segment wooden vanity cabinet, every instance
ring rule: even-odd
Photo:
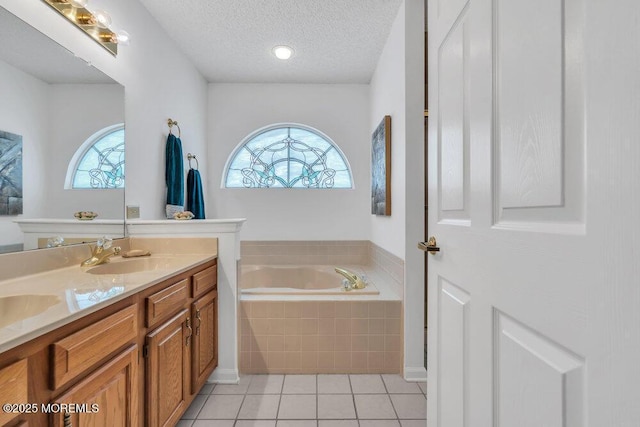
[[[173,426],[177,423],[217,364],[217,282],[216,259],[195,267],[23,344],[0,354],[0,400],[4,403],[38,403],[38,413],[22,414],[0,413],[0,426],[14,427],[41,426],[79,426],[112,427]],[[43,412],[41,404],[57,409],[59,404],[82,404],[81,412],[61,411]],[[92,404],[98,404],[99,411],[92,411]]]
[[[182,279],[148,295],[145,300],[147,325],[151,325],[145,339],[144,355],[146,360],[146,425],[150,427],[172,426],[176,424],[193,399],[217,365],[217,281],[216,264],[194,274],[187,279]]]

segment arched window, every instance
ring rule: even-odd
[[[87,139],[79,148],[74,155],[69,165],[65,182],[65,189],[108,189],[125,188],[125,147],[124,124],[117,124],[100,130]]]
[[[352,176],[347,160],[339,148],[330,138],[319,131],[310,127],[298,124],[276,124],[255,131],[242,141],[227,161],[223,185],[227,188],[303,188],[326,189],[333,188],[346,189],[353,188]]]

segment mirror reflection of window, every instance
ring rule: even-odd
[[[102,129],[95,133],[82,144],[75,154],[70,162],[65,185],[65,189],[113,189],[125,187],[125,147],[124,124],[118,124]]]
[[[99,303],[123,293],[125,289],[124,286],[112,286],[112,287],[80,289],[69,289],[65,291],[65,295],[68,307],[73,312],[94,306]]]

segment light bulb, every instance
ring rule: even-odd
[[[98,26],[102,28],[108,28],[111,24],[112,21],[110,16],[106,11],[102,10],[94,10],[93,14],[96,20]]]
[[[119,31],[115,31],[117,40],[117,43],[121,45],[129,45],[130,41],[130,37],[129,33],[123,30],[117,30]]]
[[[73,7],[78,8],[86,8],[87,4],[88,4],[88,0],[70,0],[70,3]]]
[[[289,59],[292,55],[293,53],[293,49],[287,46],[277,46],[272,49],[273,54],[279,59],[284,60],[285,60]]]

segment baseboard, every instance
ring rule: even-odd
[[[427,381],[427,370],[423,367],[410,367],[404,366],[404,378],[406,381],[417,382],[423,382]]]
[[[228,384],[239,384],[239,375],[237,369],[222,369],[216,368],[209,378],[208,377],[207,383]]]

